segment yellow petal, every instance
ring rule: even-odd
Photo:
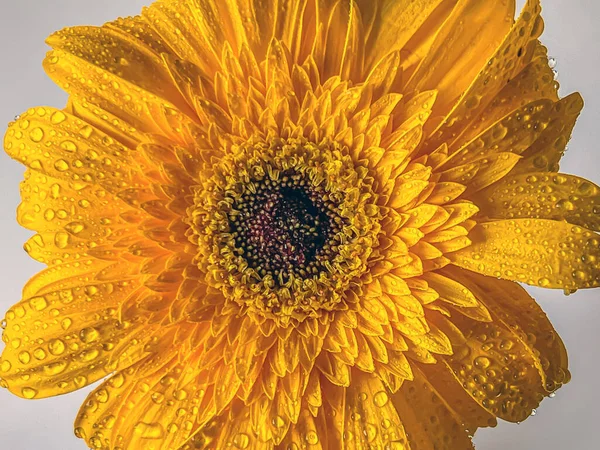
[[[466,186],[458,183],[452,182],[440,182],[435,184],[434,188],[427,199],[427,202],[436,205],[442,205],[450,202],[460,197],[466,190]]]
[[[429,330],[424,334],[416,336],[407,336],[415,345],[431,353],[448,355],[452,354],[452,346],[449,339],[437,326],[430,322],[428,324]]]
[[[592,182],[572,175],[536,172],[526,174],[510,175],[478,194],[478,203],[486,216],[493,219],[534,218],[556,220],[565,220],[570,223],[596,231],[600,230],[600,188]]]
[[[400,1],[388,0],[379,1],[359,0],[357,2],[364,22],[371,25],[366,53],[367,59],[367,67],[371,67],[389,53],[402,49],[411,38],[423,25],[431,14],[443,3],[446,10],[450,9],[452,2],[441,0],[422,0],[416,1],[404,0]]]
[[[513,79],[534,56],[538,38],[544,28],[540,15],[541,8],[538,0],[528,0],[519,18],[513,25],[501,45],[497,48],[489,64],[478,66],[481,70],[473,83],[462,94],[461,99],[432,135],[431,141],[427,144],[434,148],[445,141],[453,150],[454,142],[463,140],[462,135],[470,133],[470,125],[488,106],[502,88]],[[503,117],[499,114],[491,116],[488,112],[487,117]],[[513,106],[520,100],[516,98]],[[508,21],[512,22],[512,15]]]
[[[388,202],[388,206],[392,208],[399,209],[405,207],[415,200],[430,184],[428,181],[414,180],[410,181],[403,181],[398,179]]]
[[[84,136],[96,129],[118,141],[126,147],[132,149],[137,147],[143,139],[143,134],[139,131],[131,126],[131,124],[121,119],[96,105],[92,105],[84,101],[80,101],[72,97],[70,97],[65,111],[70,114],[81,119],[85,122],[90,125],[90,128],[83,128]]]
[[[494,415],[507,421],[516,422],[522,421],[530,415],[547,393],[545,389],[543,377],[538,369],[539,361],[535,351],[515,334],[515,331],[492,314],[494,322],[476,322],[463,316],[455,315],[452,320],[467,340],[464,344],[455,346],[453,355],[444,357],[445,361],[449,365],[460,385],[469,386],[466,390],[480,405]]]
[[[439,295],[440,300],[459,307],[475,307],[478,305],[478,301],[474,296],[467,288],[456,281],[443,275],[443,273],[430,272],[423,274],[422,278],[428,282],[429,286],[435,290]]]
[[[533,298],[519,285],[513,282],[494,279],[453,267],[449,267],[447,271],[455,278],[470,286],[477,293],[477,297],[493,315],[493,320],[503,322],[507,329],[513,330],[515,340],[530,348],[535,355],[535,365],[542,378],[544,390],[551,393],[570,380],[567,353],[562,341],[554,329],[547,316]],[[503,346],[507,347],[511,345],[508,340]]]
[[[370,447],[383,448],[407,444],[407,438],[403,425],[403,421],[399,416],[390,398],[391,394],[376,376],[362,373],[358,371],[352,371],[352,384],[346,390],[345,404],[346,408],[344,432],[346,448],[357,449]]]
[[[461,184],[466,186],[469,192],[476,192],[496,182],[508,174],[518,163],[521,158],[519,155],[507,152],[493,154],[484,158],[478,159],[470,163],[455,166],[443,172],[442,173],[442,180],[446,182],[452,182]]]
[[[468,87],[504,39],[514,17],[514,0],[499,4],[493,1],[463,0],[458,2],[454,9],[437,34],[431,47],[405,87],[407,91],[420,91],[436,89],[439,93],[433,109],[434,114],[444,114]]]
[[[452,413],[460,422],[464,424],[464,427],[472,436],[478,428],[496,426],[497,421],[495,416],[489,412],[470,396],[464,388],[454,376],[451,369],[446,365],[441,360],[439,364],[417,364],[413,370],[418,374],[417,376],[421,382],[427,385],[429,390],[446,405]],[[407,388],[411,385],[407,383]]]
[[[324,422],[323,415],[321,414],[315,418],[310,413],[307,409],[303,409],[301,414],[297,423],[291,426],[289,432],[277,448],[283,450],[290,448],[305,448],[311,450],[327,450],[328,437],[329,433]]]
[[[56,281],[35,291],[31,283],[27,290],[33,293],[14,306],[6,313],[7,328],[4,333],[5,347],[2,356],[4,371],[2,375],[10,391],[20,396],[41,398],[70,392],[92,383],[116,370],[141,358],[144,354],[144,346],[151,338],[155,330],[146,324],[147,318],[139,318],[130,322],[121,322],[119,315],[121,305],[140,288],[136,283],[119,281],[82,283],[78,276],[76,285]]]
[[[364,45],[364,37],[360,15],[354,2],[336,2],[329,16],[327,24],[327,38],[324,43],[325,47],[323,52],[322,69],[322,74],[325,79],[339,74],[343,79],[358,79],[362,72]]]
[[[348,386],[350,383],[350,368],[345,364],[334,354],[327,352],[322,352],[317,359],[315,365],[327,379],[333,384],[337,386]]]
[[[97,246],[107,243],[110,234],[131,232],[133,227],[120,216],[133,211],[113,196],[101,189],[90,187],[74,186],[74,183],[47,176],[28,169],[21,185],[21,197],[22,201],[17,212],[17,219],[22,226],[38,232],[66,233],[73,238],[93,240]]]
[[[455,166],[506,152],[517,154],[527,154],[530,159],[541,154],[548,153],[547,159],[558,160],[550,155],[558,155],[559,160],[566,144],[575,121],[583,105],[580,94],[572,94],[557,102],[546,99],[536,101],[515,110],[491,126],[462,147],[447,161]]]
[[[48,60],[51,66],[52,57],[59,57],[57,64],[65,64],[68,59],[80,67],[88,66],[92,73],[91,67],[95,66],[97,72],[103,72],[107,74],[115,74],[115,78],[127,84],[131,84],[168,101],[182,110],[189,108],[171,81],[169,74],[159,53],[132,35],[123,33],[107,26],[101,27],[80,26],[64,29],[53,34],[46,40],[47,44],[59,52],[51,53]]]
[[[453,143],[453,149],[462,146],[493,125],[500,118],[508,116],[513,111],[543,99],[548,99],[554,103],[559,100],[557,89],[558,85],[554,78],[554,74],[549,65],[547,51],[539,42],[535,40],[536,48],[532,60],[523,67],[521,71],[513,76],[495,96],[470,126],[461,131],[462,135]],[[434,146],[437,141],[432,141],[429,145]],[[463,107],[465,103],[461,103],[458,107]],[[486,77],[481,82],[486,83]]]
[[[260,424],[254,423],[251,408],[247,407],[240,402],[236,402],[236,404],[202,428],[177,450],[191,450],[204,447],[209,444],[217,448],[222,448],[231,447],[250,450],[259,450],[267,448],[272,449],[273,445],[271,442],[267,443],[261,438],[264,438],[253,430]],[[169,423],[167,432],[171,434],[178,434],[179,428],[176,423],[174,427]],[[167,449],[176,447],[170,447],[157,441],[155,445],[157,449]],[[175,445],[180,439],[169,439],[168,445]],[[143,444],[148,447],[154,445],[146,440]],[[184,427],[188,424],[184,423]]]
[[[99,69],[88,62],[62,50],[52,50],[44,61],[44,67],[50,78],[63,88],[67,92],[82,101],[89,98],[93,98],[95,104],[129,124],[138,130],[151,133],[166,134],[176,142],[181,138],[173,129],[178,126],[164,126],[175,120],[179,126],[183,123],[191,126],[192,120],[183,113],[178,111],[176,106],[152,93],[143,90],[134,84],[117,76],[113,73]],[[129,64],[125,59],[121,61],[119,54],[112,55],[121,64]],[[193,111],[189,108],[180,107],[193,117]]]
[[[112,192],[128,187],[132,183],[132,174],[135,164],[129,155],[129,150],[117,143],[111,138],[98,131],[88,132],[89,125],[62,111],[51,108],[38,108],[22,115],[17,122],[11,124],[5,137],[5,147],[10,156],[34,170],[61,180],[69,181],[76,180],[81,186],[97,184]]]
[[[153,362],[149,359],[142,362],[126,372],[118,373],[99,386],[89,397],[89,401],[84,404],[75,422],[76,434],[85,439],[90,447],[103,448],[113,448],[120,445],[127,447],[142,447],[156,450],[168,448],[178,448],[199,428],[206,424],[214,416],[215,410],[212,400],[212,386],[207,387],[205,376],[188,371],[192,368],[185,364],[178,366],[175,361],[157,361],[159,370],[144,373],[144,366]],[[196,411],[192,405],[198,405]]]
[[[415,377],[414,381],[404,383],[402,389],[392,396],[392,400],[402,420],[409,438],[408,445],[412,448],[431,450],[437,449],[444,450],[469,450],[474,448],[470,438],[464,428],[462,417],[452,409],[452,405],[447,405],[426,377],[418,370],[414,370]]]
[[[559,167],[559,162],[563,155],[576,123],[584,105],[582,98],[577,92],[565,98],[555,105],[555,109],[558,113],[555,120],[526,151],[522,153],[523,159],[515,169],[515,173],[527,173],[539,171],[546,171],[557,172]],[[561,111],[557,110],[559,103],[563,109]]]
[[[568,223],[541,219],[516,219],[483,223],[476,226],[469,235],[473,245],[448,255],[455,265],[486,275],[549,288],[571,289],[595,287],[600,286],[600,263],[597,258],[600,254],[600,239],[596,233]]]

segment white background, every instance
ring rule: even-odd
[[[557,291],[532,290],[548,314],[569,349],[573,381],[558,392],[556,398],[544,401],[537,414],[521,425],[501,424],[497,429],[479,431],[475,440],[479,450],[595,450],[599,448],[597,435],[600,399],[600,363],[598,358],[600,342],[600,291],[579,292],[569,297]],[[46,51],[43,39],[52,32],[69,25],[99,24],[120,16],[137,14],[147,0],[0,0],[0,130],[16,115],[33,106],[44,105],[59,107],[64,105],[66,96],[46,78],[40,64]],[[562,96],[577,90],[584,95],[586,106],[562,166],[562,171],[583,176],[600,184],[600,151],[598,147],[600,140],[600,27],[598,23],[600,8],[598,0],[542,0],[547,29],[542,39],[557,60]],[[58,398],[28,401],[14,397],[4,390],[0,390],[0,450],[83,450],[85,445],[73,436],[72,422],[89,389]],[[0,315],[19,299],[22,286],[41,266],[28,258],[21,246],[30,233],[20,228],[15,221],[15,210],[19,202],[18,185],[25,170],[0,151]]]

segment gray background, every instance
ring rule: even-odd
[[[565,450],[593,450],[599,448],[596,434],[600,401],[598,347],[600,335],[600,291],[581,291],[569,297],[557,291],[531,290],[548,314],[569,349],[573,381],[558,392],[556,398],[544,401],[537,414],[521,425],[502,424],[496,429],[479,431],[475,440],[479,450],[511,449],[516,450]],[[18,114],[36,105],[63,106],[67,97],[45,76],[40,64],[47,49],[44,44],[45,36],[65,26],[83,24],[99,24],[120,16],[136,14],[150,0],[0,0],[0,130]],[[599,166],[600,162],[600,92],[598,77],[600,70],[600,28],[596,23],[600,13],[600,3],[596,0],[542,0],[546,25],[543,41],[557,61],[562,95],[578,90],[584,95],[586,106],[562,166],[564,172],[577,174],[600,184]],[[86,448],[84,444],[73,436],[72,422],[89,389],[58,398],[32,401],[21,400],[0,389],[0,450],[74,450]],[[31,234],[18,226],[15,220],[15,210],[19,202],[18,185],[25,170],[0,151],[0,290],[0,315],[20,298],[20,290],[29,277],[43,266],[29,259],[21,245]]]

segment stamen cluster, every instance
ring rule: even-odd
[[[332,258],[338,248],[335,241],[342,228],[343,220],[336,212],[338,205],[328,199],[322,186],[311,187],[301,174],[290,171],[274,181],[269,179],[257,180],[253,183],[255,189],[234,200],[234,205],[229,215],[229,222],[239,255],[245,258],[249,265],[263,277],[269,274],[283,286],[292,276],[306,277],[310,274],[317,275],[323,268],[323,262]]]

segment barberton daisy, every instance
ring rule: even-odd
[[[5,314],[0,384],[18,396],[35,399],[64,394],[104,379],[88,398],[76,418],[75,433],[93,449],[115,450],[242,449],[329,449],[470,450],[476,429],[495,425],[497,418],[518,423],[570,379],[565,348],[542,310],[518,283],[570,291],[600,286],[599,187],[584,179],[559,173],[559,162],[583,104],[578,93],[560,99],[545,48],[538,40],[543,29],[539,0],[529,0],[517,20],[512,0],[161,0],[136,15],[96,27],[70,27],[47,38],[52,49],[43,64],[50,77],[70,95],[67,108],[34,107],[8,126],[4,146],[9,155],[26,166],[18,222],[36,233],[24,246],[30,256],[48,266],[25,285],[22,299]]]

